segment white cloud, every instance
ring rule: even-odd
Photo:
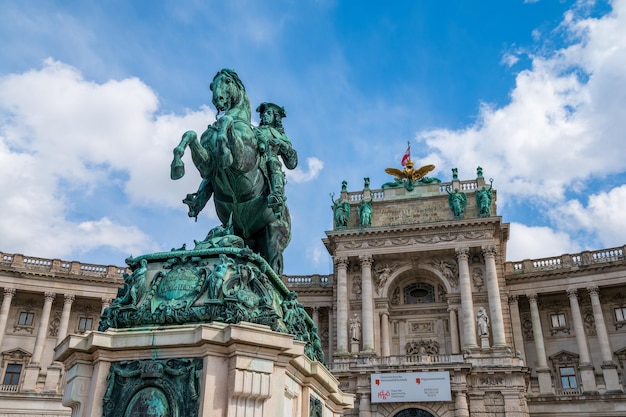
[[[306,159],[307,170],[301,169],[301,163],[293,170],[286,170],[286,176],[288,181],[292,181],[295,183],[301,183],[308,182],[317,178],[324,166],[323,162],[317,158],[313,157],[310,157]]]
[[[517,55],[510,53],[505,53],[501,59],[501,63],[509,67],[511,67],[516,64],[519,60],[519,58]]]
[[[548,204],[556,208],[564,204],[566,192],[591,194],[593,190],[587,190],[589,177],[600,178],[607,175],[623,173],[626,169],[626,161],[619,149],[623,148],[623,133],[626,129],[626,71],[626,0],[613,2],[613,11],[600,18],[580,17],[585,7],[578,7],[567,13],[560,27],[568,37],[570,44],[548,55],[532,55],[532,68],[518,73],[509,103],[498,108],[485,104],[481,106],[476,123],[462,130],[437,129],[418,132],[416,140],[427,144],[433,152],[422,160],[439,160],[445,166],[458,166],[460,176],[470,177],[478,165],[483,166],[486,177],[494,177],[501,209],[512,203]],[[619,225],[611,229],[605,219],[624,222],[618,202],[623,192],[621,188],[605,195],[600,194],[590,199],[589,206],[585,208],[575,201],[568,202],[563,210],[583,225],[587,224],[589,215],[602,215],[602,219],[593,216],[593,232],[603,243],[613,245],[624,234]],[[516,226],[510,245],[513,258],[559,253],[577,247],[561,232]],[[543,235],[551,245],[530,243],[533,239],[522,234],[530,231]],[[521,250],[533,244],[547,252]],[[564,222],[555,216],[554,224]],[[575,229],[562,227],[563,232]]]
[[[537,227],[531,227],[518,223],[511,223],[510,228],[510,235],[513,237],[507,246],[507,260],[518,261],[526,259],[534,259],[549,256],[556,256],[567,253],[578,253],[582,248],[575,242],[571,240],[570,236],[566,233],[556,231],[548,227],[543,226]]]
[[[34,253],[44,256],[61,256],[102,246],[109,246],[127,253],[153,249],[154,245],[148,236],[135,227],[126,225],[107,217],[91,218],[85,213],[80,220],[70,220],[69,211],[75,208],[70,193],[89,195],[95,205],[117,197],[97,194],[96,190],[117,187],[129,201],[115,201],[120,205],[150,206],[156,204],[179,208],[185,194],[196,190],[201,180],[187,154],[188,176],[176,183],[169,179],[169,166],[173,149],[184,131],[190,129],[202,130],[214,117],[208,107],[181,116],[157,114],[158,100],[154,92],[138,79],[113,80],[100,84],[85,80],[76,68],[48,59],[41,69],[0,78],[0,188],[3,198],[0,202],[0,233],[3,238],[3,249]]]
[[[558,221],[565,231],[572,233],[583,232],[590,236],[597,236],[598,244],[608,247],[623,245],[625,241],[626,231],[626,210],[624,210],[624,202],[626,202],[626,184],[609,191],[591,195],[586,206],[577,200],[570,200],[565,204],[554,210],[552,214],[553,218]]]
[[[577,42],[547,57],[532,56],[532,68],[521,72],[517,76],[510,103],[498,109],[483,103],[476,123],[462,130],[443,129],[423,131],[417,134],[417,141],[427,143],[434,152],[423,160],[439,158],[446,166],[459,166],[459,173],[473,173],[477,165],[485,167],[485,174],[496,178],[501,193],[506,201],[506,194],[524,197],[533,196],[555,201],[561,199],[566,188],[586,177],[621,172],[626,169],[626,159],[617,150],[621,145],[626,125],[626,108],[622,105],[626,100],[626,35],[626,1],[616,2],[614,12],[600,19],[574,19],[566,25],[572,35],[579,37]]]

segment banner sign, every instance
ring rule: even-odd
[[[371,403],[413,402],[451,401],[450,375],[449,372],[413,372],[409,373],[395,373],[371,374]]]

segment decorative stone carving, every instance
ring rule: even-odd
[[[478,291],[482,291],[482,289],[484,285],[484,276],[482,268],[476,267],[472,269],[472,281],[475,287]]]
[[[442,273],[442,274],[448,281],[453,288],[458,288],[458,267],[456,262],[452,262],[446,261],[442,259],[436,259],[431,262],[431,265],[436,269]]]
[[[434,340],[422,340],[418,341],[411,341],[406,344],[406,349],[407,355],[421,355],[425,354],[430,355],[438,355],[440,347],[438,342]]]
[[[382,290],[393,272],[398,266],[398,264],[386,264],[382,265],[378,263],[373,270],[375,278],[375,283],[377,294],[380,295]]]
[[[359,298],[362,292],[362,285],[361,276],[354,276],[352,282],[352,289],[353,295],[357,296],[357,298]]]

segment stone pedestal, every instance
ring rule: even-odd
[[[612,363],[606,363],[601,366],[605,383],[607,393],[617,393],[624,392],[620,384],[619,377],[617,370],[617,365],[611,362]]]
[[[150,412],[149,407],[172,413],[185,410],[185,417],[257,417],[283,415],[308,417],[311,407],[322,409],[324,416],[338,417],[346,410],[353,407],[354,398],[338,389],[338,382],[320,362],[310,360],[304,353],[304,342],[295,341],[292,335],[271,331],[267,326],[243,322],[229,325],[220,323],[118,330],[110,329],[105,332],[93,332],[85,336],[69,336],[56,349],[56,359],[65,363],[67,382],[62,403],[72,409],[72,417],[101,417],[115,413]],[[188,411],[192,404],[197,411]],[[124,381],[119,387],[116,381]]]
[[[480,338],[481,344],[481,348],[485,349],[490,347],[489,342],[489,336],[487,335],[481,335]]]

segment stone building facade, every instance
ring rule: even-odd
[[[319,329],[328,367],[339,380],[343,391],[356,394],[356,407],[343,415],[366,417],[626,416],[625,373],[626,362],[626,260],[623,247],[556,256],[552,258],[505,262],[509,227],[497,214],[495,189],[488,213],[479,208],[475,193],[489,188],[480,172],[473,180],[391,187],[370,191],[368,180],[362,191],[350,192],[344,187],[340,197],[351,210],[346,224],[328,231],[324,242],[335,263],[332,275],[283,276],[286,286],[295,291]],[[61,406],[65,377],[61,365],[53,360],[54,348],[66,335],[86,333],[96,328],[100,312],[114,299],[125,269],[121,267],[92,265],[2,253],[0,276],[3,297],[0,307],[0,416],[70,416],[71,410]],[[413,380],[420,387],[442,376],[444,382],[427,392],[433,399],[402,400],[395,394],[405,388],[399,381]],[[451,189],[464,194],[467,204],[460,216],[451,209]],[[364,222],[359,212],[364,202],[371,203],[371,216]],[[377,389],[387,380],[392,381],[388,391]]]
[[[490,189],[479,168],[476,179],[448,183],[420,184],[409,190],[400,186],[370,191],[367,178],[363,191],[349,192],[344,185],[340,199],[350,203],[349,222],[326,233],[325,244],[334,261],[334,273],[328,276],[286,276],[285,280],[296,292],[320,328],[330,369],[340,380],[344,390],[357,394],[356,407],[346,415],[365,417],[538,416],[625,416],[624,373],[626,346],[626,260],[623,247],[506,263],[506,248],[510,228],[497,214],[495,189],[488,213],[481,212],[476,193]],[[449,374],[449,397],[433,401],[380,401],[374,379],[382,375],[426,375],[429,371]],[[467,204],[461,216],[453,212],[449,195],[454,189],[464,194]],[[372,220],[364,225],[358,213],[363,201],[372,201]]]

